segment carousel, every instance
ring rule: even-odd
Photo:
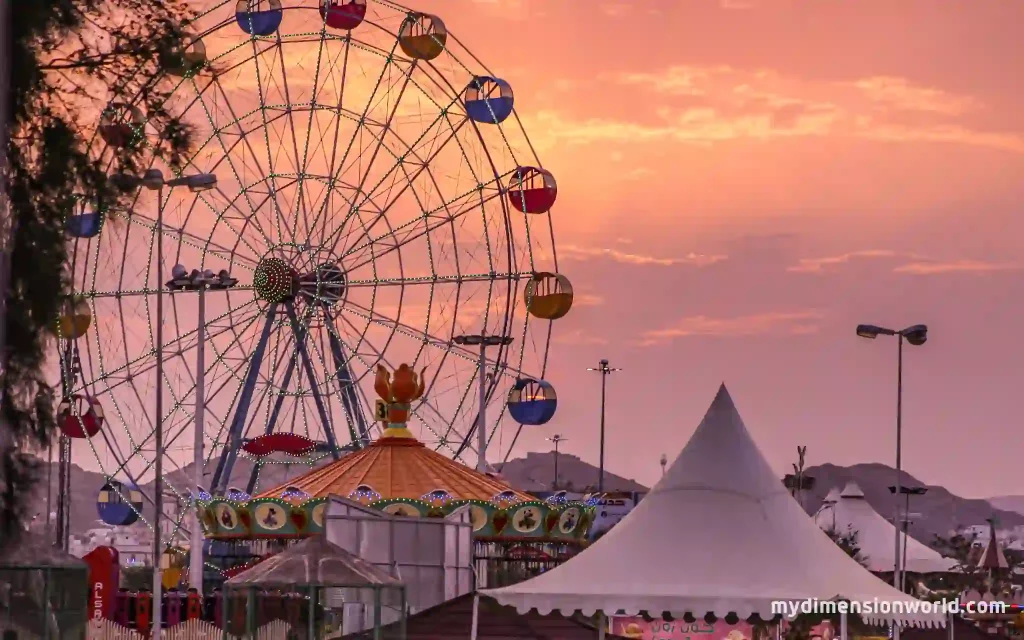
[[[218,548],[230,543],[238,550],[229,556],[247,561],[224,567],[224,576],[231,576],[282,549],[288,541],[321,534],[325,531],[325,514],[329,496],[340,497],[398,518],[444,518],[463,508],[469,509],[473,529],[476,560],[487,565],[489,584],[514,582],[561,563],[581,548],[594,517],[594,506],[556,496],[542,500],[516,490],[498,476],[476,471],[423,445],[406,426],[412,403],[423,395],[423,378],[403,363],[392,376],[382,367],[378,368],[374,388],[383,403],[384,428],[379,438],[367,447],[277,487],[249,496],[234,488],[224,496],[207,496],[200,504],[205,534]],[[281,443],[256,442],[246,445],[255,451],[277,449]]]

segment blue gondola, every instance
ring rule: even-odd
[[[124,485],[116,481],[109,481],[101,488],[97,497],[97,510],[102,521],[107,524],[125,526],[133,524],[138,521],[143,507],[143,497],[141,492],[137,487]]]
[[[491,124],[499,124],[509,117],[513,110],[514,98],[512,89],[508,82],[500,79],[486,76],[478,76],[473,79],[464,91],[464,103],[467,115],[472,121]]]
[[[280,0],[239,0],[236,5],[236,21],[242,30],[253,36],[269,36],[275,33],[280,26],[283,18],[283,11]]]
[[[71,215],[67,218],[65,227],[66,233],[72,237],[79,238],[91,238],[97,236],[101,230],[102,222],[102,214],[93,212]]]
[[[507,403],[509,413],[514,420],[524,425],[542,425],[548,422],[555,414],[557,407],[557,397],[553,386],[545,380],[518,379],[509,393]]]

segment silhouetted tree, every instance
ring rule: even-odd
[[[173,59],[182,39],[182,27],[191,16],[181,0],[32,0],[10,4],[9,50],[2,52],[10,66],[10,90],[6,96],[7,134],[3,192],[9,197],[9,224],[0,225],[0,247],[8,248],[0,272],[8,265],[6,278],[0,278],[0,296],[5,296],[4,337],[0,341],[0,546],[24,529],[25,508],[38,472],[35,453],[47,447],[56,434],[54,381],[44,369],[54,350],[54,326],[70,290],[63,231],[65,216],[80,197],[103,211],[128,196],[116,191],[106,177],[110,167],[135,173],[145,160],[158,155],[176,167],[189,145],[189,131],[165,105],[172,86],[163,80],[162,67]],[[147,144],[127,148],[113,157],[109,151],[101,162],[94,138],[100,115],[110,102],[134,103],[147,116]]]
[[[858,542],[858,531],[851,529],[840,531],[829,527],[825,532],[845,553],[862,565],[867,567],[867,559],[863,554]]]

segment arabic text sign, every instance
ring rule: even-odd
[[[752,627],[744,622],[732,626],[720,620],[713,625],[702,621],[691,623],[679,620],[669,622],[658,619],[649,622],[640,617],[616,617],[611,619],[611,633],[636,640],[749,640],[752,636]]]

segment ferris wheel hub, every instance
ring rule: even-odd
[[[288,243],[277,246],[257,264],[253,283],[257,297],[272,303],[298,299],[310,304],[333,305],[343,299],[347,283],[347,275],[336,257],[327,251],[307,243],[297,244]]]

